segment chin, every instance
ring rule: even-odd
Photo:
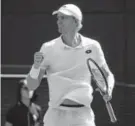
[[[58,31],[61,35],[62,34],[62,30],[60,29],[58,29]]]

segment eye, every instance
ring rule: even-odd
[[[61,15],[57,15],[57,19],[60,20],[64,20],[68,18],[67,16]]]
[[[58,16],[58,19],[63,20],[66,18],[63,16]]]
[[[28,90],[28,88],[24,86],[24,87],[21,88],[24,90]]]
[[[66,18],[63,16],[61,16],[61,19],[64,20]]]

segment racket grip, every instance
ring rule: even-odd
[[[106,103],[106,107],[109,115],[110,117],[111,122],[113,123],[117,122],[117,119],[114,113],[114,111],[110,102],[108,100]]]

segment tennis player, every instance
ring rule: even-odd
[[[95,119],[93,111],[91,105],[93,98],[93,89],[91,85],[91,79],[86,62],[89,57],[96,61],[98,64],[106,74],[109,86],[109,92],[108,90],[109,95],[104,97],[107,101],[111,98],[114,85],[114,77],[109,69],[107,64],[102,50],[100,44],[96,41],[82,35],[79,32],[82,27],[82,20],[83,18],[81,10],[75,5],[71,4],[66,4],[61,7],[57,10],[52,13],[57,16],[57,20],[58,30],[61,35],[57,38],[43,44],[39,52],[34,53],[34,62],[32,67],[27,77],[28,85],[29,90],[35,90],[39,86],[43,76],[46,70],[49,87],[49,106],[47,111],[44,117],[44,126],[95,126]]]

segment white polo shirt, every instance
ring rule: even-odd
[[[49,86],[49,93],[50,97],[49,106],[53,107],[57,107],[61,104],[63,100],[67,98],[90,107],[90,103],[91,103],[93,98],[92,95],[93,90],[91,86],[91,80],[90,73],[88,69],[87,64],[86,62],[89,57],[93,59],[101,66],[105,63],[105,60],[103,52],[100,45],[97,41],[91,39],[83,36],[79,33],[81,40],[81,44],[78,46],[74,48],[68,46],[64,44],[61,38],[61,36],[49,42],[43,44],[40,51],[44,53],[44,60],[41,66],[43,68],[41,69],[46,69],[48,82]],[[87,50],[90,53],[86,53]]]

